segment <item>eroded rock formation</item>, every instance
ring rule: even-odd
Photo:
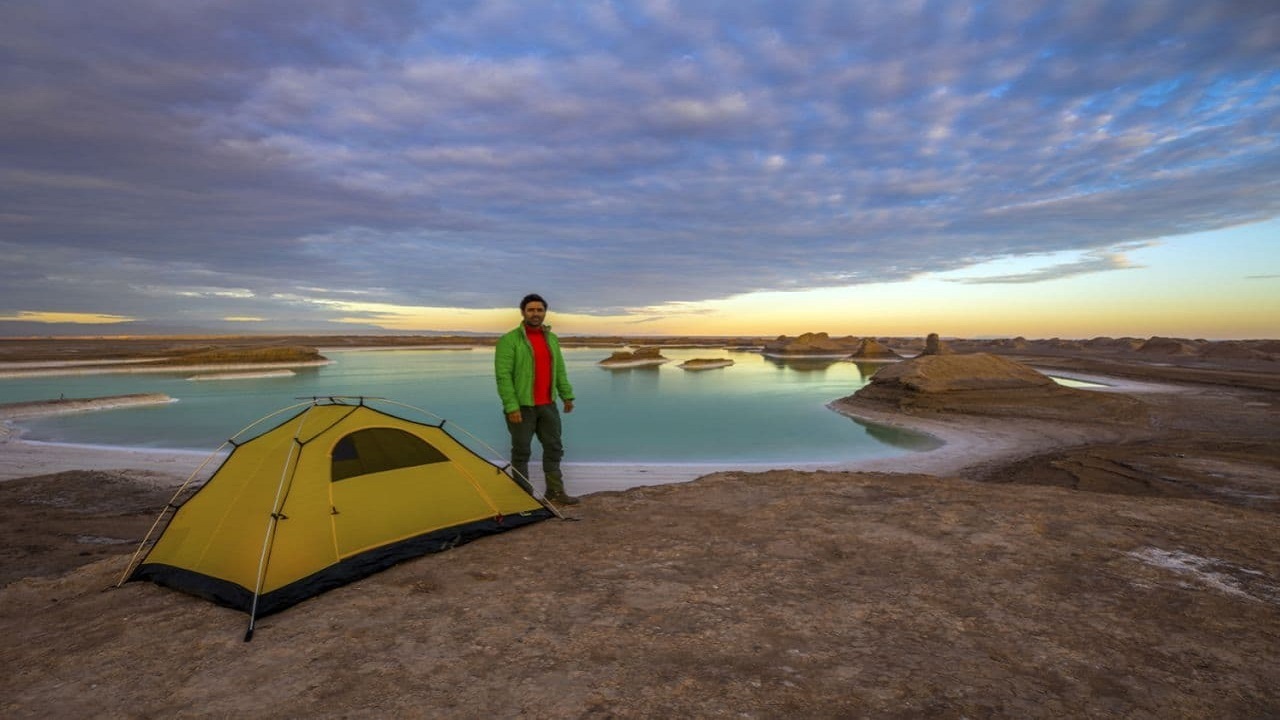
[[[924,356],[948,355],[955,353],[948,344],[942,341],[937,333],[931,333],[926,337],[924,350],[920,354]]]
[[[852,353],[852,357],[860,359],[885,359],[900,358],[899,354],[880,342],[872,338],[868,338],[861,341],[857,349]]]
[[[614,351],[610,357],[599,362],[600,365],[608,367],[633,367],[651,365],[659,365],[670,361],[667,357],[662,356],[660,347],[642,347],[632,351]]]
[[[851,354],[857,349],[862,340],[856,337],[832,338],[825,332],[805,333],[797,337],[781,336],[766,344],[763,351],[766,355],[785,356],[812,356],[816,355],[835,356]]]
[[[864,402],[909,412],[920,411],[952,412],[985,415],[1015,415],[1022,417],[1088,422],[1139,422],[1146,416],[1142,404],[1128,396],[1071,388],[1060,385],[1051,378],[1023,364],[989,353],[921,356],[886,366],[873,375],[869,383],[848,399],[852,402]]]

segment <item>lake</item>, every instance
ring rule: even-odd
[[[894,456],[932,446],[926,437],[882,427],[868,428],[828,409],[825,404],[856,391],[880,365],[828,360],[775,361],[756,353],[706,349],[662,349],[670,364],[647,368],[605,369],[597,364],[611,349],[565,349],[566,362],[576,395],[576,410],[565,417],[566,461],[602,463],[790,464],[831,463]],[[90,412],[20,421],[26,439],[61,443],[210,451],[251,423],[272,412],[314,396],[359,395],[386,398],[427,411],[461,428],[505,457],[510,447],[492,376],[492,347],[468,349],[324,350],[333,363],[324,367],[300,369],[293,376],[201,381],[187,379],[193,373],[80,375],[0,379],[0,402],[89,397],[135,393],[163,393],[178,400],[171,404]],[[736,362],[731,367],[694,372],[677,367],[681,361],[699,357],[729,357]],[[410,419],[438,423],[438,418],[395,406],[379,406]]]

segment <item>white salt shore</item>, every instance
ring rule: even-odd
[[[188,381],[209,381],[255,379],[278,377],[290,377],[297,374],[292,370],[284,369],[260,372],[244,372],[216,373],[195,375],[187,378]]]
[[[1031,432],[1012,423],[991,423],[990,427],[976,426],[971,422],[935,423],[889,423],[934,435],[946,443],[937,449],[843,463],[666,463],[564,463],[564,470],[571,489],[575,494],[619,490],[640,486],[687,482],[715,472],[728,471],[762,472],[773,469],[851,471],[945,474],[974,463],[1012,452],[1061,443],[1061,436]],[[157,476],[167,476],[174,486],[187,479],[211,453],[42,443],[11,438],[0,442],[0,481],[72,470],[144,471],[152,482],[162,482]],[[542,479],[535,457],[531,480],[540,488]]]

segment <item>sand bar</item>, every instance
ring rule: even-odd
[[[190,381],[210,381],[256,379],[279,377],[291,377],[297,374],[292,370],[285,369],[256,372],[242,372],[216,373],[195,375],[187,378]]]
[[[277,363],[243,363],[192,365],[128,365],[121,363],[115,363],[108,365],[44,365],[40,367],[18,368],[13,366],[25,363],[10,363],[0,364],[0,378],[50,377],[76,375],[125,374],[167,374],[182,375],[207,372],[264,371],[305,367],[318,367],[331,364],[331,359],[310,361]]]
[[[35,417],[145,405],[164,404],[176,402],[174,398],[162,393],[145,393],[89,398],[61,398],[54,400],[32,401],[0,404],[0,420],[5,421],[22,418]]]

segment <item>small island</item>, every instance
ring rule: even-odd
[[[643,347],[632,352],[624,351],[614,351],[610,357],[598,362],[600,366],[613,369],[618,368],[629,368],[655,366],[669,362],[669,359],[661,355],[660,347]]]
[[[728,358],[696,358],[685,361],[679,365],[682,369],[690,371],[699,371],[727,367],[733,365],[735,361]]]

